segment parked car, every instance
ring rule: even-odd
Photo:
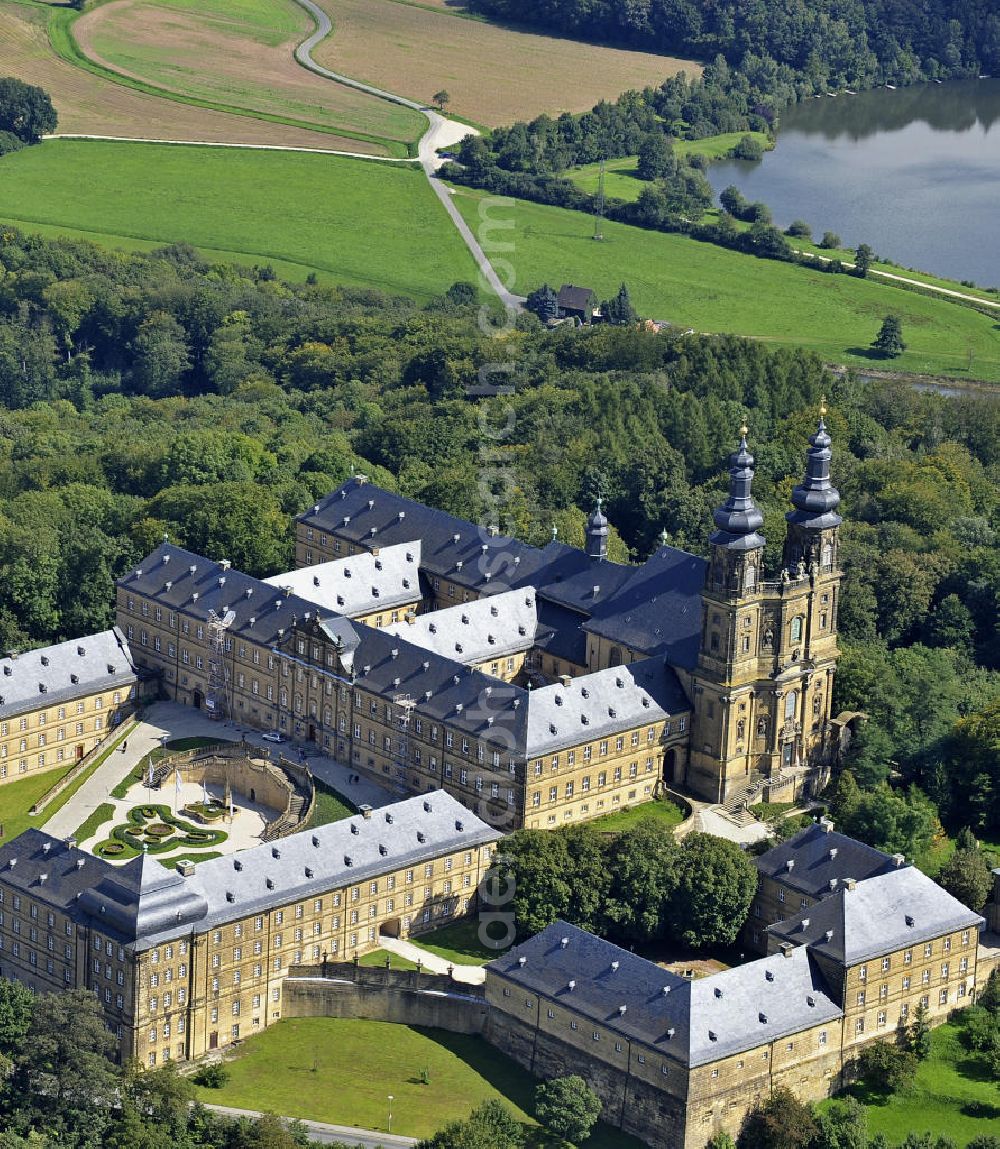
[[[287,737],[278,731],[268,731],[261,736],[263,740],[275,743],[283,743],[287,741]]]

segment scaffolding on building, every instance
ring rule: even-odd
[[[398,780],[405,784],[406,772],[410,757],[409,748],[409,742],[412,714],[416,703],[410,694],[394,695],[393,701],[394,709],[394,724],[399,728],[398,749],[398,755],[395,772]]]
[[[207,713],[212,719],[221,720],[231,716],[230,681],[226,660],[226,635],[236,616],[233,610],[228,611],[221,617],[213,608],[208,616],[209,659],[208,670],[208,682],[205,707]]]

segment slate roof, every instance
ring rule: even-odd
[[[893,857],[833,830],[831,823],[822,821],[810,825],[757,858],[756,865],[760,873],[794,890],[817,899],[824,898],[849,878],[859,882],[894,869],[901,864]]]
[[[315,530],[333,533],[366,549],[421,541],[421,568],[433,577],[442,577],[481,593],[494,585],[503,590],[534,583],[537,571],[549,563],[543,551],[511,537],[491,534],[487,529],[353,477],[295,520]]]
[[[572,679],[568,685],[555,683],[531,691],[528,703],[527,739],[525,753],[528,758],[564,745],[575,745],[584,740],[594,740],[688,712],[690,704],[675,672],[658,657],[622,666],[608,668]],[[645,753],[647,744],[643,738],[638,749]]]
[[[45,902],[64,912],[73,912],[80,895],[103,877],[112,867],[107,863],[36,828],[29,828],[12,840],[0,845],[0,869],[3,881],[7,886],[36,898],[44,898]]]
[[[206,909],[197,926],[201,931],[277,904],[312,897],[336,887],[369,880],[393,870],[419,864],[452,851],[476,848],[497,841],[502,835],[441,789],[378,809],[367,819],[361,815],[313,828],[238,853],[200,862],[193,876],[180,879],[191,895],[204,901]],[[152,946],[175,932],[165,926],[160,931],[154,922],[138,948]]]
[[[129,687],[136,682],[136,672],[125,636],[119,629],[108,630],[0,660],[0,718],[6,718],[108,689]]]
[[[366,820],[362,815],[311,829],[238,853],[203,861],[189,878],[167,869],[146,853],[118,868],[34,828],[0,847],[0,869],[5,883],[70,914],[77,920],[88,917],[101,931],[142,951],[191,927],[198,932],[273,905],[315,895],[338,886],[365,880],[457,850],[476,848],[500,839],[501,835],[442,790],[385,806]]]
[[[483,662],[518,651],[526,651],[533,647],[538,626],[535,592],[530,587],[501,593],[439,610],[381,628],[387,633],[396,635],[413,644],[464,664]]]
[[[699,650],[701,621],[701,591],[704,585],[707,568],[705,560],[673,547],[661,547],[643,566],[638,568],[620,590],[599,606],[583,629],[648,654],[662,654],[671,665],[691,670],[696,664]]]
[[[487,977],[493,972],[536,994],[590,1019],[595,1025],[640,1042],[693,1068],[842,1016],[842,1011],[828,994],[816,964],[805,949],[758,960],[706,978],[688,980],[560,920],[487,966]]]
[[[213,561],[168,543],[163,543],[136,568],[118,580],[118,585],[127,592],[134,591],[149,597],[170,610],[203,622],[208,619],[210,609],[223,617],[231,610],[235,615],[228,631],[234,635],[243,635],[262,645],[274,645],[296,620],[313,617],[319,612],[316,604],[297,595],[289,596],[279,588],[230,568],[229,563]]]
[[[865,879],[852,888],[845,886],[800,914],[767,928],[778,939],[800,946],[807,945],[814,952],[846,966],[930,940],[949,931],[981,928],[985,919],[963,905],[915,867],[907,866]]]
[[[268,585],[291,592],[329,611],[350,617],[372,613],[382,608],[390,609],[419,599],[422,594],[419,579],[420,545],[418,541],[380,548],[378,555],[365,552],[356,555],[271,576],[263,580]]]

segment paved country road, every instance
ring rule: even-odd
[[[356,1128],[309,1121],[301,1121],[313,1142],[327,1144],[340,1142],[365,1149],[407,1149],[417,1144],[416,1139]],[[207,1109],[226,1116],[260,1118],[261,1112],[224,1106],[215,1104],[205,1104]],[[297,1119],[283,1116],[280,1120],[290,1123]]]
[[[330,18],[313,0],[295,0],[316,20],[316,30],[295,49],[295,58],[300,64],[319,75],[385,100],[419,112],[428,119],[428,128],[418,143],[418,158],[433,189],[474,258],[484,282],[499,298],[511,318],[522,309],[523,297],[513,295],[500,280],[479,242],[453,203],[450,191],[437,177],[436,173],[442,162],[437,153],[438,149],[457,143],[467,135],[475,134],[475,129],[447,118],[423,104],[328,69],[316,63],[311,54],[313,48],[330,34],[333,28]]]

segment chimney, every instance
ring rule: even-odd
[[[844,884],[848,891],[853,891],[856,887],[857,883],[855,879],[851,878],[846,878]]]
[[[892,858],[896,868],[900,868],[904,866],[906,860],[904,855],[897,853],[892,856]]]
[[[184,877],[190,877],[194,875],[195,871],[195,867],[192,861],[185,859],[177,860],[176,867],[177,873]]]
[[[830,833],[834,828],[834,824],[832,820],[825,816],[824,816],[819,819],[819,826],[824,833]]]
[[[370,820],[372,816],[372,807],[367,804],[363,804],[358,808],[364,820]]]
[[[784,941],[781,945],[781,951],[783,956],[787,959],[793,957],[794,946],[790,943]]]
[[[230,560],[224,558],[220,560],[218,564],[222,571],[226,572],[231,569],[231,564]]]
[[[560,682],[563,687],[567,688],[571,685],[572,681],[572,676],[568,674],[561,674],[560,677]]]

